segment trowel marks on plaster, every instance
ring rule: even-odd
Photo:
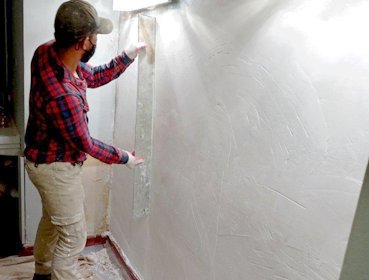
[[[146,42],[148,46],[144,52],[139,55],[138,62],[138,87],[137,98],[136,121],[136,131],[135,145],[137,154],[141,156],[145,159],[144,163],[135,168],[134,181],[134,213],[135,217],[141,217],[147,215],[149,211],[151,179],[152,153],[153,141],[153,125],[154,91],[155,57],[156,23],[156,19],[152,17],[140,15],[138,19],[138,31],[139,41]]]

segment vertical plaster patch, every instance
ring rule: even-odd
[[[138,59],[138,85],[136,117],[136,152],[145,159],[145,163],[135,168],[135,173],[134,186],[135,190],[134,197],[134,216],[141,217],[149,213],[151,179],[151,175],[153,130],[153,119],[154,95],[155,56],[156,22],[155,18],[146,16],[140,15],[138,20],[139,24],[139,41],[149,44],[146,49]]]

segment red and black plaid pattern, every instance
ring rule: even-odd
[[[36,163],[49,163],[57,161],[68,162],[83,162],[86,158],[86,153],[108,164],[117,163],[125,163],[129,160],[127,153],[117,147],[111,146],[91,137],[89,133],[87,113],[89,109],[86,97],[86,89],[99,87],[119,77],[133,61],[124,53],[116,57],[107,64],[95,67],[88,64],[80,63],[76,71],[78,78],[69,71],[58,58],[55,48],[55,41],[51,41],[38,47],[34,54],[31,65],[31,87],[29,101],[29,116],[25,138],[26,148],[24,152],[26,159]]]

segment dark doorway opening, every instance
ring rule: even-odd
[[[0,60],[0,127],[7,127],[7,117],[9,105],[8,104],[8,97],[7,95],[9,91],[9,68],[10,46],[9,37],[11,29],[11,11],[10,6],[7,0],[2,0],[0,6]]]
[[[22,1],[1,0],[0,3],[0,129],[8,128],[15,112],[14,100],[16,100],[14,92],[15,85],[19,86],[21,75],[16,76],[17,64],[16,55],[21,57],[23,50],[23,43],[20,39],[22,35],[18,29],[23,23],[23,17],[22,10],[18,9],[22,6]],[[0,151],[0,257],[4,257],[17,254],[20,250],[22,246],[20,238],[20,219],[19,176],[19,170],[18,155],[10,156],[8,150],[1,148]],[[8,143],[0,143],[6,146]]]
[[[18,167],[18,157],[14,156],[0,156],[0,228],[1,226],[0,235],[0,257],[4,257],[12,255],[18,254],[22,246],[20,238],[19,219],[19,200]]]

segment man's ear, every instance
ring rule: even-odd
[[[74,44],[74,49],[77,51],[82,50],[86,50],[86,42],[85,42],[87,38],[87,37],[85,38],[80,40]]]
[[[89,49],[90,41],[89,43],[89,39],[90,38],[86,37],[81,41],[81,48],[86,51]]]

